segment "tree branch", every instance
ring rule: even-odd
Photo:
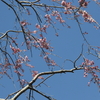
[[[36,83],[36,79],[37,80],[39,76],[46,75],[51,75],[49,74],[53,75],[56,74],[69,72],[74,73],[75,70],[82,70],[84,68],[82,67],[78,68],[74,68],[69,70],[61,70],[53,71],[43,72],[39,73],[36,75],[35,76],[29,83],[28,85],[27,85],[18,92],[17,93],[11,100],[15,100],[23,93],[27,90],[30,89],[30,88],[35,81]],[[51,100],[50,98],[49,100]]]
[[[53,98],[49,96],[48,96],[41,92],[37,90],[32,87],[29,87],[30,89],[38,93],[43,96],[49,100],[57,100]]]
[[[1,39],[5,37],[9,32],[14,32],[19,33],[23,31],[19,31],[9,30],[8,31],[4,33],[5,34],[1,33],[0,34],[3,34],[1,37],[0,38]]]

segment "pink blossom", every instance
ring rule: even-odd
[[[84,72],[84,77],[87,77],[88,76],[87,72]]]
[[[32,75],[33,77],[38,74],[38,71],[32,71],[33,74]]]
[[[38,79],[45,79],[41,76],[39,76]]]
[[[43,25],[43,27],[40,27],[40,25],[36,24],[36,28],[37,28],[41,31],[46,33],[46,29],[50,26],[48,25]],[[37,33],[36,29],[35,31],[32,32]]]
[[[48,25],[43,25],[42,29],[41,27],[40,30],[41,31],[42,31],[46,33],[46,29],[50,26]]]
[[[29,84],[28,83],[26,80],[22,79],[21,79],[17,81],[21,81],[20,82],[23,87],[25,84]]]
[[[55,17],[57,21],[58,20],[62,23],[66,22],[65,21],[65,19],[64,21],[58,11],[53,11],[51,15],[53,16],[57,16]]]
[[[31,42],[32,41],[26,41],[27,48],[30,49],[31,48],[31,44],[30,46]]]
[[[29,62],[30,60],[29,61],[28,56],[21,57],[23,56],[19,55],[20,60],[19,58],[19,60],[22,62],[21,63],[26,62]],[[20,63],[20,62],[18,62],[16,63]]]
[[[32,71],[33,74],[32,75],[34,78],[36,74],[37,76],[38,72],[39,71]],[[41,76],[37,77],[40,79],[45,79]]]
[[[20,52],[22,51],[18,48],[16,48],[10,45],[10,47],[15,54],[19,52]]]
[[[14,67],[16,69],[18,69],[22,67],[22,65],[17,63],[16,64]]]
[[[24,62],[20,59],[17,59],[16,61],[17,65],[19,62],[20,64]]]
[[[72,6],[71,7],[71,2],[67,2],[65,6],[66,9],[70,9]]]
[[[57,65],[54,60],[52,60],[47,56],[49,55],[45,55],[44,58],[46,62],[48,65],[49,66],[57,66]]]
[[[30,61],[28,58],[28,56],[25,56],[24,59],[25,62]]]
[[[87,66],[94,65],[94,61],[91,61],[87,59],[85,59],[85,60],[82,64],[82,65]]]
[[[44,17],[48,20],[46,21],[50,23],[51,19],[51,16],[48,14],[47,13]]]
[[[84,19],[85,22],[96,22],[85,10],[83,11],[84,10],[79,10],[78,13],[82,15]]]
[[[36,34],[38,31],[36,30],[35,29],[32,33]]]
[[[63,0],[61,3],[62,6],[65,6],[65,10],[67,10],[71,8],[72,6],[71,7],[71,2],[67,2]]]
[[[23,26],[29,25],[29,23],[24,20],[25,21],[21,21],[20,24]]]
[[[62,6],[66,6],[66,3],[68,3],[64,0],[62,0],[61,4]]]
[[[63,13],[66,14],[71,14],[72,12],[71,11],[72,9],[76,9],[77,8],[73,6],[72,7],[71,2],[67,2],[63,0],[61,3],[62,7],[63,5],[65,10],[67,10]]]
[[[36,28],[40,29],[40,25],[36,24]]]
[[[50,15],[55,16],[59,15],[59,12],[57,11],[52,11],[52,14]]]
[[[33,68],[35,67],[30,64],[26,64],[26,66]]]
[[[79,0],[79,2],[80,6],[84,7],[88,7],[87,6],[89,2],[85,2],[85,0]]]
[[[72,12],[68,10],[67,10],[63,13],[66,14],[71,14]]]
[[[14,72],[18,74],[19,76],[23,76],[19,71],[15,70]]]
[[[82,67],[84,68],[84,77],[87,77],[89,73],[90,74],[91,74],[92,77],[89,83],[88,84],[89,87],[90,83],[90,82],[94,82],[95,83],[99,86],[100,86],[100,79],[96,73],[96,72],[100,72],[100,69],[99,71],[98,66],[94,66],[94,61],[91,61],[85,58],[84,61],[81,66]]]
[[[78,1],[80,4],[81,5],[86,1],[84,0],[80,0]]]
[[[50,48],[49,44],[46,39],[47,38],[41,38],[43,39],[38,39],[38,42],[42,48],[49,49]]]

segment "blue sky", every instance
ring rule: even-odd
[[[66,20],[66,24],[70,26],[71,26],[71,28],[67,28],[67,26],[64,26],[60,24],[60,23],[56,21],[55,28],[58,28],[57,33],[58,31],[59,35],[58,38],[55,34],[55,30],[52,27],[47,29],[47,34],[43,33],[44,36],[47,37],[47,40],[50,41],[50,45],[55,48],[50,56],[60,67],[55,66],[52,70],[59,70],[61,66],[65,69],[69,69],[73,68],[73,64],[67,60],[64,64],[65,59],[70,59],[74,61],[79,55],[81,51],[83,42],[85,44],[83,48],[84,48],[83,55],[87,58],[91,60],[94,60],[95,64],[95,65],[100,66],[100,62],[97,58],[92,55],[88,55],[87,50],[88,49],[86,43],[83,38],[80,32],[77,22],[73,20],[73,15],[68,16],[64,14],[64,20]],[[83,76],[84,72],[85,71],[81,70],[79,71],[75,71],[75,73],[58,74],[53,76],[52,77],[45,81],[45,84],[41,84],[37,89],[42,92],[56,99],[57,100],[84,100],[98,100],[100,99],[100,95],[98,87],[93,83],[92,82],[89,88],[87,85],[88,82],[91,78],[90,74],[89,76],[85,78]],[[8,30],[15,30],[17,26],[18,29],[19,28],[18,24],[15,20],[15,16],[12,10],[6,6],[6,5],[1,2],[0,3],[0,33],[3,32],[3,33],[7,31]],[[4,98],[8,96],[10,94],[20,89],[20,87],[17,80],[17,76],[13,74],[13,80],[9,79],[6,75],[2,78],[0,80],[0,98]],[[85,23],[82,17],[80,17],[79,20],[80,21],[83,32],[88,32],[87,36],[86,34],[85,36],[89,43],[93,46],[100,46],[100,38],[99,40],[100,34],[100,30],[94,29],[93,24]],[[34,66],[36,66],[32,69],[41,72],[46,71],[50,71],[52,68],[52,66],[48,67],[40,55],[41,51],[34,48],[32,49],[33,57],[31,57],[30,52],[31,51],[27,51],[26,50],[25,55],[28,55],[31,62],[28,63],[32,64]],[[100,7],[97,5],[92,0],[89,4],[88,8],[82,8],[85,10],[91,15],[92,15],[95,20],[99,23],[100,23],[100,15],[99,13]],[[24,14],[22,15],[18,14],[21,16],[21,20],[25,20],[32,24],[28,26],[31,31],[32,31],[36,30],[35,25],[38,21],[37,22],[36,17],[32,10],[30,8],[31,14],[30,16]],[[24,65],[23,66],[24,70],[25,68],[25,74],[24,78],[29,81],[32,79],[31,72],[30,74],[30,69]],[[33,96],[34,96],[36,100],[47,100],[42,96],[40,95],[35,92],[33,92]],[[20,38],[16,41],[20,44],[19,46],[21,47],[21,44],[23,40],[22,32],[18,37]],[[44,12],[40,9],[36,8],[39,13],[40,16],[43,20]],[[26,96],[28,91],[22,95],[18,98],[18,100],[25,99]],[[83,62],[83,58],[81,58],[77,61],[76,65],[79,66]],[[36,83],[32,85],[36,85],[42,81],[39,78]],[[14,33],[10,33],[9,32],[10,36],[14,36],[16,34]],[[1,52],[1,61],[2,63],[3,56]],[[74,1],[73,6],[74,4],[78,5],[78,3]],[[39,32],[36,34],[34,34],[34,36],[38,36]],[[11,52],[8,46],[8,50],[9,54]],[[43,0],[44,3],[48,4],[48,2],[47,2]],[[5,40],[0,40],[0,42],[4,41]],[[72,17],[72,19],[67,19],[71,17]],[[21,55],[24,55],[22,52]],[[17,8],[17,12],[19,12],[18,10]],[[48,76],[44,76],[45,78]],[[7,72],[10,73],[10,72],[11,71]]]

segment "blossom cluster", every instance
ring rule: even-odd
[[[85,22],[90,22],[88,23],[97,22],[90,16],[92,15],[90,15],[84,10],[80,10],[79,9],[78,14],[81,14],[84,19]]]
[[[32,76],[35,77],[38,73],[38,71],[32,71]],[[37,77],[40,79],[45,79],[41,76]]]
[[[55,16],[56,20],[57,20],[61,23],[64,23],[66,21],[64,20],[63,20],[59,12],[54,10],[53,12],[52,10],[52,14],[50,15]]]
[[[18,48],[16,48],[11,45],[10,46],[10,47],[15,55],[16,53],[20,52],[22,51]]]
[[[71,2],[67,2],[64,0],[61,2],[62,7],[63,5],[65,10],[64,14],[71,14],[72,13],[71,9],[72,10],[76,9],[76,7],[71,5]]]
[[[37,48],[40,48],[38,47],[43,48],[47,50],[52,51],[53,48],[50,46],[50,44],[45,37],[41,37],[43,38],[39,38],[35,41],[34,42],[33,46]],[[42,36],[41,34],[40,36]]]
[[[88,81],[88,85],[90,85],[91,82],[93,82],[98,85],[99,89],[100,87],[100,79],[98,75],[97,76],[97,72],[100,72],[100,68],[99,70],[98,66],[94,66],[94,61],[88,60],[89,59],[84,59],[84,61],[81,66],[82,67],[84,68],[84,77],[87,77],[89,73],[90,75],[91,73],[92,78],[91,79],[89,83]]]
[[[35,25],[38,30],[39,28],[39,31],[47,33],[46,30],[49,26],[50,25],[43,25],[42,27],[38,24]],[[48,21],[50,21],[49,18]]]
[[[13,64],[12,65],[6,57],[4,60],[4,63],[0,63],[0,74],[5,75],[9,77],[11,79],[10,75],[6,72],[11,68],[11,67]]]
[[[45,55],[44,57],[45,61],[46,62],[48,66],[57,66],[56,62],[55,61],[50,59],[48,56],[49,55]]]
[[[78,1],[80,5],[80,6],[84,7],[88,7],[87,6],[89,2],[87,2],[84,0],[80,0]]]
[[[20,73],[23,72],[24,72],[24,68],[23,70],[22,66],[23,63],[27,66],[31,68],[33,68],[35,67],[27,63],[28,62],[30,61],[27,56],[23,57],[20,55],[19,56],[19,57],[16,61],[14,67],[15,71],[13,71],[19,75],[20,76],[24,76]],[[21,71],[22,72],[20,72],[20,71]]]

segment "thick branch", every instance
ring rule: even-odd
[[[75,70],[80,70],[84,68],[81,67],[79,68],[75,68],[68,70],[61,70],[53,71],[43,72],[39,73],[36,75],[35,76],[29,83],[29,84],[20,90],[11,100],[15,100],[23,93],[27,90],[30,89],[30,85],[31,87],[33,83],[37,80],[39,76],[46,75],[48,75],[53,74],[51,75],[56,74],[69,72],[74,73]]]
[[[19,91],[11,100],[15,100],[23,93],[27,90],[29,89],[29,85],[26,86]]]
[[[37,79],[39,76],[45,75],[56,74],[63,73],[70,72],[74,73],[75,70],[80,70],[84,68],[72,68],[74,69],[66,70],[62,70],[52,71],[46,72],[42,72],[36,75],[32,80],[32,82],[31,80],[29,84],[33,84]]]

